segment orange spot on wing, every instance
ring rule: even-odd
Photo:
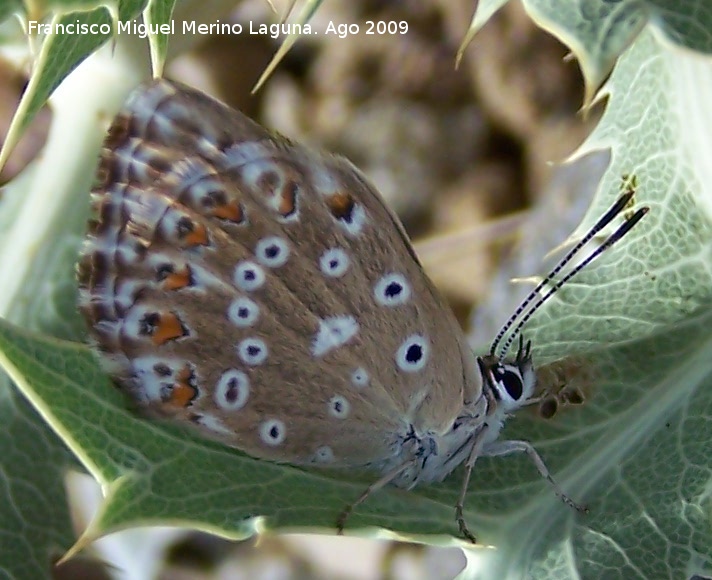
[[[237,223],[244,221],[244,210],[238,202],[232,202],[215,207],[212,213],[212,215],[218,218],[228,220]]]
[[[185,335],[186,331],[178,316],[173,313],[163,313],[156,324],[151,336],[153,342],[157,347],[171,340],[179,338]]]
[[[330,196],[326,199],[327,205],[332,214],[338,219],[346,219],[350,217],[355,203],[353,197],[347,193],[337,193]]]
[[[195,389],[189,385],[183,384],[176,384],[171,391],[170,404],[180,407],[187,407],[197,395],[197,393]]]
[[[184,239],[188,246],[204,245],[208,245],[208,238],[207,229],[201,224],[193,224],[193,230],[187,234]]]
[[[296,194],[298,187],[295,183],[289,183],[282,191],[278,209],[278,212],[285,217],[292,215],[296,208]]]
[[[169,403],[179,407],[187,407],[198,396],[198,389],[190,382],[194,380],[193,372],[188,364],[178,374],[176,384],[172,387]]]
[[[163,281],[163,287],[167,290],[177,290],[191,285],[192,278],[191,277],[191,271],[190,266],[186,264],[182,270],[169,274]]]

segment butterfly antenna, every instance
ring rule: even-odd
[[[586,234],[557,264],[537,285],[520,304],[501,328],[491,345],[490,355],[494,356],[498,346],[505,335],[532,302],[538,297],[539,293],[581,250],[592,239],[614,219],[628,204],[634,195],[635,191],[627,191],[619,196],[617,200]]]
[[[536,311],[555,293],[564,285],[605,251],[609,249],[629,232],[649,211],[648,207],[640,208],[606,239],[604,243],[600,246],[547,291],[526,313],[519,321],[501,350],[499,356],[500,360],[505,357],[510,347],[525,325]],[[552,272],[557,272],[561,269],[559,264]],[[549,274],[545,280],[551,281],[552,274]]]

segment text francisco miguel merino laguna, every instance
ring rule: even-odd
[[[209,24],[201,23],[194,21],[181,21],[178,26],[174,20],[166,23],[149,25],[133,21],[118,22],[114,25],[107,23],[86,23],[79,20],[67,23],[44,23],[30,19],[28,23],[28,33],[33,34],[95,35],[131,34],[144,38],[150,34],[158,34],[171,35],[177,32],[184,34],[213,35],[238,35],[244,33],[262,35],[269,35],[277,39],[280,35],[297,34],[316,34],[309,24],[269,24],[249,22],[245,24],[220,22],[219,20]],[[332,33],[337,34],[339,26],[329,22],[324,34]],[[328,29],[333,26],[333,30]]]

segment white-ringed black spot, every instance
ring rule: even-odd
[[[231,369],[224,372],[217,383],[214,395],[215,403],[221,408],[230,411],[235,411],[243,408],[248,399],[250,387],[247,375],[242,371],[235,369]]]
[[[258,265],[250,261],[245,260],[239,263],[235,269],[234,280],[238,288],[247,291],[252,291],[261,287],[265,281],[265,274],[262,268]]]
[[[275,236],[270,236],[260,240],[256,247],[255,252],[258,261],[265,266],[274,268],[284,265],[287,261],[289,256],[290,250],[288,243],[282,238]]]
[[[350,414],[351,406],[349,402],[345,397],[338,395],[331,397],[328,403],[328,410],[330,415],[338,419],[345,419]]]
[[[243,362],[251,366],[255,366],[261,364],[266,360],[268,353],[267,347],[264,341],[258,338],[248,338],[241,341],[237,346],[238,355]]]
[[[369,384],[370,378],[368,373],[363,367],[359,367],[352,372],[351,377],[351,381],[354,386],[358,388],[362,388],[367,386]]]
[[[228,318],[234,325],[241,328],[245,328],[253,326],[259,317],[260,309],[257,303],[246,297],[239,297],[232,302],[228,310]]]
[[[260,429],[260,436],[263,442],[268,445],[273,446],[281,444],[284,440],[286,436],[286,429],[284,424],[282,421],[275,419],[268,419],[261,424]]]
[[[429,344],[425,337],[419,334],[415,334],[408,337],[400,346],[396,354],[396,363],[399,369],[408,372],[416,372],[422,370],[426,364],[429,354]]]
[[[381,278],[376,284],[374,288],[374,296],[378,304],[386,306],[393,306],[400,305],[408,301],[411,295],[411,286],[403,275],[396,273],[389,273]]]
[[[315,463],[331,463],[334,459],[334,455],[333,451],[331,447],[326,445],[318,448],[315,453],[314,458]]]
[[[325,251],[320,258],[320,268],[323,274],[330,277],[339,277],[346,273],[350,264],[350,259],[346,251],[340,248],[332,248]]]

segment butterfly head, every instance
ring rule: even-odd
[[[511,362],[502,362],[496,355],[489,355],[478,358],[478,363],[483,380],[484,388],[497,402],[497,408],[506,414],[515,410],[525,405],[533,395],[536,384],[536,375],[531,356],[531,342],[525,343],[520,337],[520,346],[515,360]]]
[[[477,358],[486,395],[490,396],[498,402],[497,410],[505,414],[526,405],[532,397],[536,382],[536,375],[531,358],[531,342],[524,343],[522,332],[526,324],[539,309],[560,289],[570,280],[626,235],[649,211],[649,207],[642,207],[633,212],[626,213],[624,222],[595,250],[559,279],[555,279],[586,245],[628,207],[633,200],[635,191],[627,189],[598,221],[594,225],[534,288],[524,299],[501,328],[492,343],[488,355]],[[513,363],[503,362],[507,354],[517,337],[519,338],[519,350]]]

